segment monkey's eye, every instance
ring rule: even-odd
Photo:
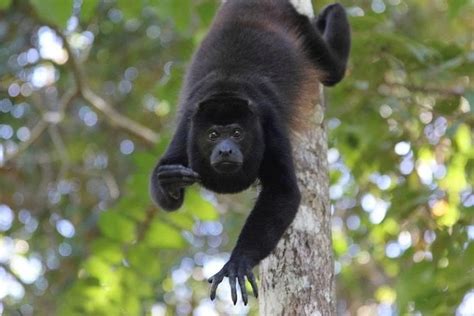
[[[217,139],[219,136],[219,134],[215,131],[210,131],[208,135],[208,138],[213,141]]]
[[[235,129],[232,134],[232,137],[237,139],[241,138],[242,134],[241,130],[239,129]]]

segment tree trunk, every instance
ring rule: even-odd
[[[293,152],[302,198],[301,205],[295,219],[282,238],[274,252],[260,264],[260,314],[265,316],[292,315],[335,315],[336,304],[334,277],[334,269],[331,239],[328,169],[327,162],[327,137],[323,120],[324,116],[323,95],[321,87],[320,99],[315,103],[314,111],[308,117],[312,120],[309,128],[294,135],[292,140]],[[312,17],[313,11],[310,0],[291,0],[299,12]],[[315,90],[315,99],[318,94]]]

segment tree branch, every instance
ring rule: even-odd
[[[88,88],[84,87],[81,92],[82,97],[94,107],[98,110],[104,114],[111,124],[120,128],[152,144],[156,144],[159,140],[159,135],[150,129],[134,121],[127,117],[122,115],[118,112],[109,104],[102,98],[96,94]]]
[[[76,83],[76,87],[79,93],[83,98],[104,115],[105,118],[113,125],[132,134],[137,137],[142,139],[151,144],[156,144],[159,140],[159,135],[150,129],[121,114],[115,110],[113,106],[112,106],[88,87],[86,81],[86,77],[83,72],[65,35],[60,30],[53,26],[50,26],[62,40],[64,47],[67,52],[69,57],[68,62],[72,71]]]

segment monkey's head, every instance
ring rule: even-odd
[[[188,156],[190,160],[190,167],[201,175],[202,185],[214,191],[222,193],[231,193],[241,191],[251,185],[257,177],[264,150],[264,139],[259,117],[251,103],[247,100],[232,96],[215,96],[200,103],[192,119],[188,147]]]

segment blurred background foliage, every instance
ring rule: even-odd
[[[187,196],[184,209],[168,215],[153,206],[148,195],[148,174],[169,141],[173,129],[179,87],[191,54],[205,34],[219,3],[213,0],[0,0],[0,315],[195,315],[258,314],[257,301],[252,300],[249,307],[231,305],[227,287],[221,287],[217,303],[209,301],[207,279],[223,265],[255,196],[255,189],[235,197],[218,197],[194,187]],[[353,26],[353,51],[346,80],[328,91],[327,123],[330,137],[329,153],[334,246],[339,315],[474,315],[474,149],[473,145],[474,103],[474,0],[344,0]],[[330,1],[316,1],[317,10]]]

